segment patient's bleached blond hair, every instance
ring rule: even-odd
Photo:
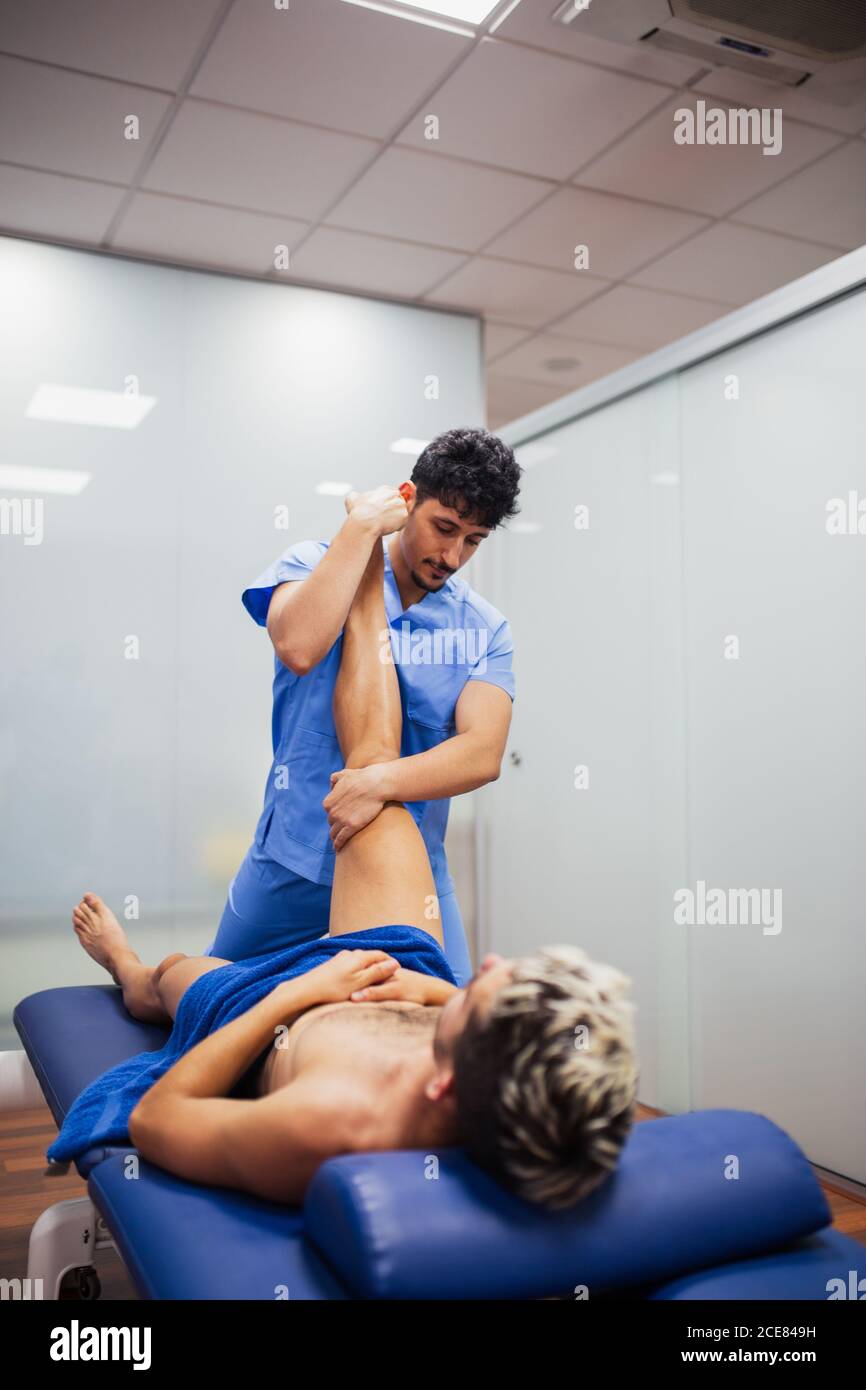
[[[533,956],[516,959],[511,980],[497,991],[485,1016],[472,1016],[455,1044],[453,1064],[459,1140],[469,1157],[524,1199],[554,1209],[570,1207],[590,1193],[614,1169],[633,1122],[638,1075],[634,1041],[634,1006],[625,996],[632,982],[615,968],[592,961],[581,948],[565,945],[544,948]]]

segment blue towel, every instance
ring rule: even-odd
[[[63,1162],[75,1159],[94,1146],[129,1143],[128,1118],[145,1092],[186,1052],[210,1034],[253,1007],[281,981],[301,975],[345,949],[383,950],[398,960],[403,967],[457,984],[444,954],[432,936],[419,928],[403,925],[392,925],[305,942],[284,950],[219,967],[199,977],[182,995],[170,1037],[161,1050],[138,1054],[108,1070],[77,1097],[47,1153],[48,1160]]]

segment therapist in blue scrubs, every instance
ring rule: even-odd
[[[509,446],[484,430],[454,429],[438,437],[419,455],[406,499],[389,485],[346,498],[347,518],[332,541],[305,541],[292,546],[243,594],[243,603],[256,622],[266,627],[275,650],[272,729],[273,759],[255,839],[233,881],[211,954],[238,961],[326,934],[335,854],[390,801],[403,801],[417,822],[428,849],[436,887],[446,955],[460,985],[473,974],[444,842],[451,798],[497,779],[508,735],[514,692],[511,633],[505,617],[457,576],[487,535],[515,512],[521,471]],[[402,758],[360,769],[344,769],[332,715],[333,689],[340,666],[343,624],[374,545],[385,545],[385,604],[390,630],[381,637],[391,646],[403,698]]]

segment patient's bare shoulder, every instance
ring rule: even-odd
[[[290,1083],[253,1102],[241,1102],[245,1108],[241,1123],[232,1126],[228,1138],[232,1176],[231,1185],[273,1200],[300,1202],[315,1171],[326,1159],[355,1150],[359,1136],[367,1132],[371,1110],[371,1099],[361,1092],[354,1093],[345,1080],[311,1068]]]

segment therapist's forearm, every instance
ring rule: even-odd
[[[287,1025],[316,1002],[302,976],[285,982],[244,1013],[205,1038],[183,1056],[147,1091],[137,1107],[139,1112],[156,1110],[163,1100],[180,1096],[201,1098],[227,1095],[269,1043],[274,1043],[281,1025]]]
[[[375,545],[381,543],[380,533],[372,523],[349,514],[318,564],[304,583],[277,591],[272,600],[273,614],[269,612],[268,631],[278,656],[292,670],[304,672],[316,665],[330,650],[343,628],[354,597]]]
[[[429,750],[379,765],[376,770],[381,779],[380,788],[384,800],[415,801],[438,799],[466,793],[497,779],[500,769],[500,758],[480,736],[466,731],[446,740]]]

